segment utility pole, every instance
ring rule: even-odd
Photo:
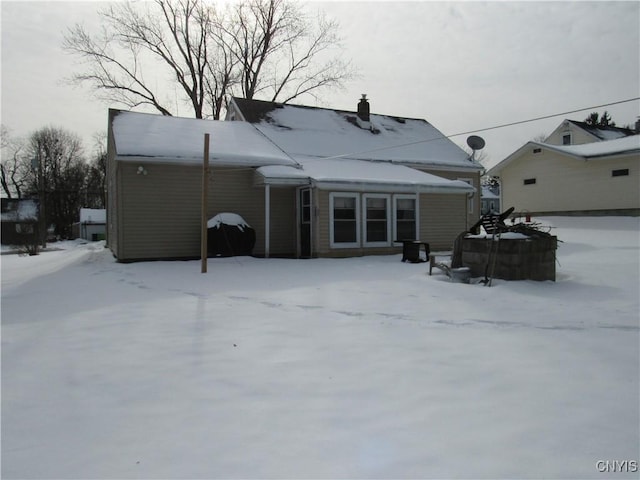
[[[39,143],[38,146],[37,157],[32,162],[32,168],[34,163],[37,163],[38,175],[38,193],[39,207],[38,230],[39,228],[40,241],[42,248],[46,248],[46,242],[47,234],[45,205],[46,199],[45,200],[44,177],[42,156]]]
[[[209,151],[210,135],[205,132],[204,139],[203,170],[202,173],[202,194],[201,217],[201,273],[207,273],[208,242],[208,235],[207,228],[208,216],[207,212],[208,198],[209,159]]]

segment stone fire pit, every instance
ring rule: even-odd
[[[462,265],[470,268],[472,277],[477,277],[489,275],[493,278],[508,280],[536,280],[540,281],[549,280],[555,281],[556,273],[556,259],[557,237],[541,232],[530,235],[516,232],[503,232],[498,242],[498,236],[486,235],[466,235],[461,241],[461,257]]]

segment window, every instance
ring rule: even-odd
[[[536,178],[531,178],[527,179],[524,179],[523,183],[525,184],[523,185],[529,185],[536,184]]]
[[[417,239],[417,200],[416,196],[399,196],[394,197],[395,228],[394,235],[395,240],[413,239]]]
[[[359,195],[350,193],[330,193],[330,246],[340,248],[349,248],[358,247],[360,243],[359,232]]]
[[[368,194],[333,192],[329,195],[330,218],[329,222],[330,248],[384,247],[392,245],[395,240],[412,239],[418,239],[418,195],[412,194]]]
[[[612,177],[624,176],[628,176],[629,174],[629,169],[615,169],[617,170],[612,170]]]
[[[571,134],[569,133],[565,133],[562,138],[562,144],[565,145],[571,145]]]
[[[33,234],[34,232],[34,225],[31,223],[16,223],[15,227],[18,234]]]
[[[366,246],[384,246],[390,244],[390,195],[371,195],[364,195],[364,208],[363,212],[364,220],[364,241]]]
[[[542,152],[542,149],[540,148],[534,148],[533,151],[534,154],[538,154]]]

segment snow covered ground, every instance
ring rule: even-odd
[[[639,437],[639,320],[640,226],[638,218],[555,218],[539,220],[554,227],[559,239],[557,282],[494,282],[492,287],[449,283],[444,275],[427,276],[427,264],[402,264],[399,255],[335,260],[299,260],[236,258],[209,260],[209,274],[200,274],[200,261],[117,264],[102,243],[65,243],[36,257],[2,255],[2,478],[638,478]]]

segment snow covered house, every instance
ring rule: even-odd
[[[37,199],[15,199],[1,198],[1,243],[8,245],[24,245],[38,242],[38,221],[39,203]]]
[[[640,135],[629,129],[595,126],[569,120],[565,120],[544,142],[529,142],[490,169],[486,174],[499,177],[501,188],[501,201],[503,206],[514,207],[516,212],[538,215],[640,215]]]
[[[211,133],[208,217],[227,211],[241,216],[256,232],[255,256],[336,257],[397,253],[403,245],[396,240],[417,239],[431,244],[432,249],[450,248],[456,236],[479,218],[479,175],[482,167],[426,121],[421,120],[281,104],[234,98],[230,102],[227,121],[198,120],[110,110],[109,127],[107,243],[120,261],[162,258],[193,258],[199,256],[201,188],[204,133]]]
[[[611,126],[593,125],[573,120],[565,119],[544,141],[543,143],[555,145],[576,145],[617,139],[635,135],[637,132],[631,129]]]

